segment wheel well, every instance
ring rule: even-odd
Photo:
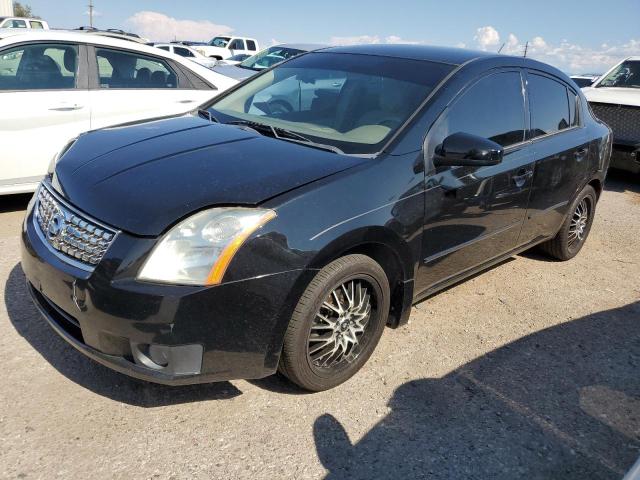
[[[598,179],[594,179],[589,182],[589,185],[593,187],[596,192],[596,196],[598,200],[599,198],[603,189],[601,181]]]
[[[218,60],[222,60],[222,57],[215,55],[208,57],[211,58]]]
[[[376,243],[362,244],[340,254],[340,256],[352,254],[362,254],[368,256],[378,263],[383,269],[388,279],[391,293],[389,319],[387,325],[394,328],[399,325],[404,309],[405,288],[408,288],[405,284],[402,264],[398,255],[392,248],[384,244]]]

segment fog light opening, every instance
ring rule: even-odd
[[[131,342],[131,349],[135,363],[144,367],[172,375],[186,375],[199,374],[201,370],[203,351],[202,345],[198,344],[172,346],[156,344],[144,344]]]

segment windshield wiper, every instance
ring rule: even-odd
[[[201,117],[209,120],[210,122],[215,123],[220,123],[220,122],[210,111],[202,109],[198,109],[197,114]]]
[[[315,142],[304,136],[295,132],[280,127],[276,127],[269,125],[251,121],[238,120],[227,122],[227,124],[241,126],[249,128],[261,134],[267,134],[277,139],[303,144],[310,147],[324,150],[339,154],[345,154],[340,148],[331,145]]]

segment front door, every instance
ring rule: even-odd
[[[520,70],[505,70],[487,75],[465,89],[440,117],[429,133],[425,144],[426,168],[427,169],[422,259],[417,278],[416,291],[418,295],[429,291],[515,248],[525,216],[534,168],[532,152],[525,136],[527,125],[523,79]],[[433,151],[447,136],[460,132],[469,133],[491,139],[505,148],[504,160],[499,165],[482,167],[433,167]]]
[[[0,104],[2,108],[2,117],[0,121],[0,192],[13,193],[32,190],[44,175],[53,156],[72,138],[89,129],[90,110],[84,67],[80,75],[80,52],[82,48],[77,45],[60,43],[27,43],[20,45],[12,46],[0,51]]]

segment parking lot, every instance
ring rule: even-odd
[[[601,199],[592,233],[581,255],[563,264],[529,251],[415,306],[409,326],[386,331],[371,361],[353,379],[338,388],[318,394],[303,393],[278,376],[260,380],[172,388],[138,382],[111,371],[83,357],[51,331],[29,300],[20,266],[19,229],[28,197],[3,198],[0,208],[0,359],[4,376],[0,396],[0,478],[224,478],[374,478],[621,478],[640,453],[640,252],[640,181],[613,174]]]

